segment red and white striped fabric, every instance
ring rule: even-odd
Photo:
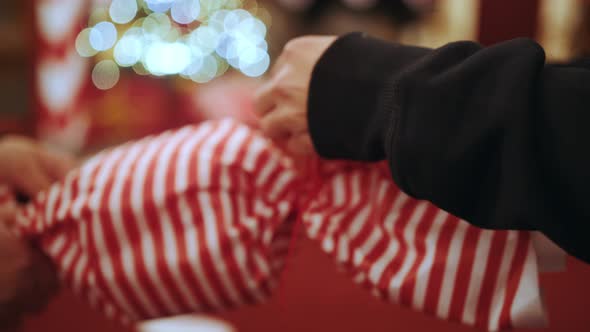
[[[413,200],[399,191],[382,165],[364,165],[321,162],[315,176],[300,182],[292,162],[268,141],[251,128],[224,120],[164,133],[99,154],[19,212],[17,222],[23,235],[38,239],[42,247],[55,262],[64,281],[79,294],[110,317],[128,322],[183,313],[215,310],[263,301],[274,287],[285,258],[294,220],[300,217],[310,237],[319,241],[326,252],[333,254],[338,262],[345,265],[354,278],[383,298],[447,319],[496,330],[504,328],[539,325],[545,321],[539,294],[536,259],[528,233],[484,231],[473,227],[425,202]]]
[[[290,225],[286,220],[293,209],[293,186],[295,175],[287,166],[287,160],[246,127],[226,121],[187,127],[120,147],[95,157],[24,209],[16,221],[26,235],[40,236],[41,245],[57,264],[64,281],[83,297],[110,317],[127,322],[191,312],[216,310],[264,300],[273,288],[282,256],[274,253],[286,253],[289,233],[279,230]]]
[[[363,165],[353,164],[320,173],[323,183],[317,194],[303,213],[308,236],[319,241],[323,250],[330,254],[351,273],[355,281],[370,289],[380,298],[425,312],[446,320],[455,321],[493,331],[518,327],[537,327],[546,325],[539,289],[536,257],[528,232],[483,230],[472,226],[427,202],[413,199],[402,192],[393,184],[386,165]]]

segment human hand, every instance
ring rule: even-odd
[[[273,69],[271,77],[258,91],[255,100],[257,113],[261,116],[260,127],[267,136],[285,146],[288,151],[296,155],[308,155],[314,151],[308,129],[307,116],[307,103],[310,83],[313,69],[324,52],[330,47],[337,37],[333,36],[307,36],[294,39],[287,44],[284,49]]]
[[[3,221],[0,225],[0,331],[17,331],[26,315],[36,313],[45,308],[50,299],[56,294],[59,287],[57,275],[52,264],[48,258],[37,249],[33,248],[30,244],[14,235]]]
[[[47,188],[54,182],[60,179],[70,170],[74,167],[74,161],[72,157],[45,149],[31,139],[17,136],[8,136],[0,140],[0,184],[5,184],[17,191],[30,197]]]

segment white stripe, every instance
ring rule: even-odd
[[[449,214],[440,209],[436,215],[432,225],[425,239],[425,253],[424,258],[417,270],[415,289],[413,297],[413,307],[418,310],[423,310],[425,298],[431,271],[433,266],[439,237],[442,226],[445,225],[445,221]]]
[[[124,227],[125,220],[123,219],[122,212],[123,207],[121,205],[123,200],[122,193],[124,187],[128,182],[131,177],[130,172],[131,166],[138,157],[143,146],[134,145],[127,151],[124,159],[121,163],[115,178],[111,196],[108,202],[109,210],[112,221],[112,225],[120,247],[120,252],[114,254],[116,258],[120,260],[123,266],[123,271],[127,283],[141,303],[143,309],[146,310],[151,317],[157,316],[157,310],[153,305],[149,297],[143,290],[135,269],[135,259],[132,251],[134,246],[130,246],[130,241]]]
[[[156,154],[162,145],[166,143],[167,136],[160,136],[157,140],[153,140],[138,162],[137,167],[133,175],[131,193],[131,205],[135,220],[137,221],[137,227],[139,234],[141,249],[141,258],[145,263],[146,269],[152,285],[155,289],[159,296],[163,301],[167,311],[171,313],[175,313],[180,311],[177,304],[169,293],[159,275],[157,256],[154,246],[154,239],[151,228],[146,222],[146,218],[144,208],[144,186],[149,165],[157,156]]]
[[[76,257],[76,252],[80,252],[80,246],[76,243],[72,243],[72,244],[68,250],[63,257],[64,257],[61,262],[61,266],[64,271],[66,271],[70,269],[74,260],[75,255]]]
[[[270,176],[273,172],[279,165],[279,159],[276,155],[272,155],[269,159],[257,175],[256,184],[257,187],[263,187],[269,179]]]
[[[225,263],[225,259],[222,253],[219,241],[216,217],[211,201],[210,195],[205,192],[200,192],[198,195],[199,205],[203,211],[203,224],[204,228],[206,245],[211,255],[213,262],[213,268],[216,272],[224,287],[235,304],[241,304],[242,302],[238,293],[229,276],[228,268]]]
[[[75,293],[80,294],[80,292],[82,281],[82,277],[83,279],[82,273],[87,266],[88,264],[88,260],[86,252],[82,250],[81,255],[76,263],[74,267],[72,282],[73,287],[72,287]]]
[[[437,312],[437,316],[444,319],[448,318],[453,292],[455,288],[456,276],[460,260],[464,240],[468,226],[467,222],[460,220],[451,239],[444,273],[443,276],[443,280],[438,301]]]
[[[470,278],[467,295],[462,318],[463,322],[469,325],[474,325],[475,323],[477,305],[479,301],[482,285],[484,279],[487,271],[486,267],[488,262],[491,258],[490,253],[491,242],[494,232],[489,230],[482,230],[480,234],[475,254],[474,263],[470,274]]]
[[[345,202],[345,182],[344,175],[340,173],[333,177],[334,178],[332,182],[332,191],[334,199],[334,207],[338,207],[342,206]]]
[[[267,146],[268,142],[260,137],[254,137],[251,144],[249,145],[245,160],[244,160],[242,165],[244,170],[251,172],[255,171],[256,163],[261,154]]]
[[[56,210],[56,206],[57,200],[60,195],[61,189],[59,184],[51,186],[48,194],[48,198],[46,202],[45,211],[45,218],[44,222],[46,227],[51,226],[54,221],[53,217]]]
[[[213,259],[213,267],[232,300],[237,304],[242,303],[239,294],[228,275],[228,270],[220,247],[216,216],[211,200],[210,194],[206,191],[202,191],[198,193],[199,205],[203,212],[203,224],[204,228],[206,245]],[[206,188],[210,186],[211,178],[211,159],[216,148],[221,141],[231,129],[231,122],[222,122],[216,131],[206,139],[198,156],[198,179],[200,188]]]
[[[47,250],[49,255],[54,259],[56,259],[56,255],[62,250],[66,243],[67,235],[63,233],[62,233],[53,238],[51,243],[48,247]],[[57,262],[60,263],[61,265],[61,262]]]
[[[80,264],[88,264],[88,254],[89,250],[88,245],[88,222],[80,222],[79,225],[78,237],[78,241],[82,249],[82,258]],[[73,283],[73,289],[75,293],[80,293],[84,276],[80,275],[75,275]],[[76,274],[80,273],[81,274],[85,266],[78,266],[76,269],[80,268],[80,272],[76,271]]]
[[[345,196],[345,187],[344,178],[343,174],[337,174],[331,181],[331,192],[333,196],[333,201],[331,207],[332,211],[338,209],[344,204]],[[318,233],[324,223],[325,222],[331,222],[329,221],[325,221],[325,217],[322,213],[312,213],[307,219],[310,225],[306,228],[308,233],[311,238],[316,239],[319,235]],[[332,215],[331,219],[332,218],[342,219],[343,215],[344,214],[340,213],[336,215]],[[326,248],[332,248],[327,243],[328,247]],[[332,252],[332,249],[329,249],[328,252]],[[322,194],[327,196],[327,193]]]
[[[371,232],[364,243],[363,243],[358,247],[354,249],[353,254],[353,262],[354,266],[358,267],[364,261],[367,254],[372,251],[379,241],[383,236],[381,229],[377,227],[373,227]]]
[[[374,224],[378,220],[369,220],[369,217],[372,217],[371,213],[376,207],[372,205],[365,206],[353,220],[347,232],[348,236],[353,241],[365,227],[378,227]]]
[[[307,217],[305,218],[304,219],[307,225],[306,229],[307,231],[308,236],[312,239],[316,239],[318,235],[319,230],[322,224],[323,218],[322,216],[316,213],[309,213],[311,214],[306,213]]]
[[[354,240],[363,227],[367,226],[368,219],[372,208],[371,206],[366,206],[355,216],[350,226],[346,231],[342,233],[338,241],[340,245],[338,253],[338,260],[342,262],[346,262],[350,259],[349,254],[350,253],[349,246],[351,241]]]
[[[370,281],[376,285],[377,285],[384,271],[387,266],[395,256],[399,249],[399,245],[397,241],[390,241],[389,245],[380,257],[376,259],[369,271],[369,275],[368,276]]]
[[[275,200],[283,193],[287,186],[289,184],[292,182],[295,176],[291,170],[287,169],[286,169],[281,172],[281,173],[271,189],[269,194],[269,198],[274,201]]]
[[[509,271],[516,251],[518,237],[518,233],[515,231],[509,231],[507,237],[506,244],[502,256],[502,260],[498,274],[498,276],[493,295],[491,305],[491,310],[489,323],[488,327],[490,331],[497,331],[499,328],[500,318],[506,294],[506,290]]]
[[[402,192],[398,192],[398,193],[392,205],[391,209],[388,213],[383,223],[383,227],[387,232],[389,236],[395,236],[394,230],[395,226],[399,219],[401,213],[401,209],[406,202],[410,198],[406,194]]]
[[[341,222],[344,217],[348,216],[353,209],[358,206],[362,198],[361,194],[360,183],[360,177],[358,172],[354,172],[349,180],[351,181],[352,187],[349,193],[351,199],[348,204],[345,210],[340,213],[335,214],[330,217],[324,240],[322,242],[322,248],[327,252],[331,253],[334,249],[334,242],[337,240],[334,238],[336,230],[341,226]]]
[[[84,165],[80,170],[78,177],[79,181],[77,185],[77,194],[74,200],[72,205],[71,212],[73,219],[79,220],[82,219],[81,212],[83,207],[88,203],[87,201],[90,197],[94,188],[91,184],[91,174],[99,167],[103,160],[103,158],[93,158]]]
[[[357,273],[353,278],[353,282],[359,284],[363,283],[366,279],[366,277],[364,273],[360,272],[361,273]]]
[[[245,140],[248,135],[249,131],[244,126],[240,126],[234,130],[229,138],[226,143],[223,151],[221,159],[223,166],[234,165],[236,156],[239,152],[244,149],[243,144],[245,144]],[[246,155],[244,159],[252,158],[253,156]]]
[[[97,176],[95,183],[96,188],[89,202],[89,206],[92,212],[92,219],[91,226],[95,244],[97,248],[97,252],[100,272],[106,280],[106,285],[111,291],[113,295],[113,300],[117,302],[119,306],[125,310],[135,318],[139,317],[132,306],[115,281],[115,276],[112,263],[111,258],[105,245],[105,241],[100,216],[100,212],[102,208],[107,208],[101,206],[101,202],[107,182],[113,171],[115,164],[123,152],[119,150],[112,153],[104,162]]]
[[[228,275],[228,268],[225,263],[219,243],[219,231],[217,228],[217,218],[214,211],[209,193],[205,191],[201,191],[198,195],[199,205],[201,207],[203,215],[203,230],[205,233],[205,242],[213,260],[213,267],[234,303],[239,304],[243,302],[240,298],[239,294]],[[222,122],[218,129],[211,135],[207,139],[203,144],[202,148],[198,156],[198,176],[200,188],[207,188],[211,182],[211,159],[216,148],[222,140],[228,133],[231,128],[231,122]]]
[[[196,157],[195,154],[199,152],[195,150],[196,145],[200,143],[205,137],[211,133],[212,127],[208,121],[206,124],[199,126],[197,130],[192,134],[190,140],[186,141],[181,148],[177,160],[177,175],[175,179],[175,190],[179,193],[187,191],[189,185],[195,185],[192,183],[188,183],[189,172],[194,172],[194,170],[189,170],[189,162],[192,157]]]
[[[70,173],[66,178],[64,184],[62,194],[62,200],[60,205],[57,211],[56,217],[60,220],[65,219],[68,210],[73,202],[72,197],[71,189],[73,181],[76,177],[76,173]]]
[[[548,323],[544,305],[540,295],[538,268],[535,253],[529,238],[526,259],[524,263],[524,267],[517,291],[515,295],[514,302],[510,310],[510,317],[514,328],[542,328],[546,327]]]
[[[389,293],[393,302],[397,303],[399,302],[400,290],[402,284],[415,261],[417,256],[415,239],[416,233],[416,229],[421,222],[429,203],[425,202],[420,202],[416,207],[411,217],[404,230],[403,235],[407,247],[407,251],[405,257],[401,257],[403,261],[401,268],[392,278],[389,285]]]
[[[70,270],[72,264],[75,257],[76,252],[80,251],[79,250],[79,246],[73,242],[68,248],[63,257],[61,261],[61,268],[60,270],[62,279],[70,278],[71,277]]]
[[[178,198],[178,207],[180,214],[187,254],[187,259],[193,275],[198,281],[197,287],[203,291],[207,301],[216,308],[221,308],[222,304],[221,301],[204,273],[204,269],[200,254],[200,245],[199,243],[196,224],[199,224],[194,218],[192,211],[187,202],[185,194],[181,194]],[[205,125],[199,126],[199,128],[192,136],[190,140],[184,143],[180,150],[177,162],[177,169],[175,181],[175,190],[179,193],[184,193],[189,192],[189,186],[194,186],[194,183],[188,183],[189,173],[196,171],[189,168],[190,158],[195,156],[195,148],[205,137],[211,133],[212,127],[208,121]]]
[[[171,275],[185,303],[188,303],[191,309],[196,310],[200,307],[191,294],[191,290],[183,276],[180,270],[180,264],[178,256],[178,245],[176,241],[176,235],[174,230],[173,221],[165,207],[165,201],[170,192],[174,192],[174,188],[166,188],[166,177],[169,167],[175,167],[176,165],[170,163],[172,155],[182,142],[192,132],[186,127],[179,131],[168,140],[158,157],[155,170],[153,175],[154,179],[152,193],[157,212],[160,229],[159,230],[163,238],[164,250],[162,254],[165,258],[165,262],[168,266]],[[177,169],[173,169],[175,174]]]
[[[206,139],[201,148],[198,152],[198,176],[199,186],[202,188],[207,188],[210,186],[211,178],[211,161],[214,156],[215,149],[220,142],[228,133],[231,129],[231,123],[227,122],[222,122],[218,128]]]
[[[391,180],[387,179],[389,180],[382,180],[378,181],[378,188],[380,188],[376,191],[378,192],[377,197],[377,205],[378,203],[381,207],[385,198],[386,200],[386,193],[387,195],[389,189],[393,186],[388,182]]]
[[[255,264],[257,265],[261,272],[263,276],[270,276],[271,270],[269,264],[269,263],[260,252],[258,248],[253,252],[253,256]]]
[[[220,194],[220,199],[222,204],[222,208],[224,216],[223,220],[229,237],[233,244],[233,252],[234,258],[238,266],[239,272],[247,287],[250,292],[257,301],[261,301],[264,297],[259,291],[255,277],[250,274],[246,266],[246,250],[240,238],[240,232],[233,224],[234,222],[239,221],[233,214],[230,198],[228,193],[224,192]],[[223,169],[224,176],[227,176],[227,170]]]

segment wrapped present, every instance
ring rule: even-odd
[[[539,291],[537,258],[528,232],[482,230],[452,216],[427,202],[415,200],[401,192],[392,181],[384,164],[363,164],[317,161],[303,174],[284,153],[252,128],[222,119],[186,127],[115,148],[97,155],[18,212],[17,223],[20,234],[33,240],[52,258],[65,284],[109,317],[125,322],[130,322],[194,312],[211,312],[263,301],[272,293],[284,264],[294,224],[301,221],[308,235],[349,272],[352,278],[381,298],[445,319],[492,330],[543,325],[545,317]]]

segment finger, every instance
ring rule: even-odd
[[[284,107],[268,114],[261,119],[261,129],[270,139],[278,139],[285,138],[307,131],[307,119],[303,111],[297,111],[288,106],[284,106]]]
[[[43,190],[48,188],[53,182],[51,178],[37,162],[33,160],[26,169],[20,174],[15,175],[12,185],[19,191],[31,198],[35,197],[37,193]]]
[[[255,92],[254,101],[254,105],[255,113],[259,115],[259,116],[263,116],[272,110],[276,106],[275,85],[274,80],[268,80]]]
[[[0,223],[1,223],[9,227],[9,228],[13,226],[15,222],[17,210],[17,207],[16,202],[11,200],[11,201],[0,203]]]
[[[40,150],[38,156],[40,165],[51,178],[53,181],[59,180],[64,178],[66,174],[74,168],[76,164],[74,159],[68,155],[62,153],[45,150]]]
[[[313,143],[310,136],[308,132],[304,133],[301,133],[289,139],[287,145],[288,150],[293,154],[297,156],[304,156],[311,155],[314,151]]]
[[[276,105],[279,100],[286,97],[286,91],[281,87],[285,86],[284,80],[287,80],[291,69],[287,66],[282,66],[276,73],[271,76],[271,78],[260,87],[255,94],[255,111],[259,116],[263,116],[271,111]]]

